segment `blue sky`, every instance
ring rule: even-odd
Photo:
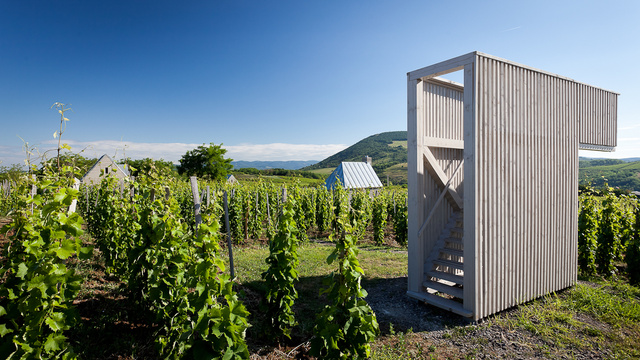
[[[406,130],[406,72],[476,50],[575,79],[588,84],[620,93],[618,119],[618,149],[614,153],[580,152],[584,157],[640,157],[640,68],[636,63],[640,56],[640,2],[634,1],[281,1],[39,1],[0,1],[0,166],[20,162],[25,158],[20,137],[42,152],[57,147],[52,135],[58,128],[59,115],[49,107],[55,102],[71,104],[68,126],[61,139],[88,157],[101,155],[162,158],[177,162],[182,154],[202,143],[222,143],[234,160],[320,160],[368,136],[385,131]]]

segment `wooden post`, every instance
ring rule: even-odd
[[[233,257],[232,244],[230,228],[229,219],[228,204],[227,197],[227,193],[225,190],[224,195],[224,202],[225,220],[225,224],[227,235],[230,266],[230,271],[231,279],[235,279]]]
[[[168,201],[170,197],[170,188],[167,186],[165,186],[165,200]]]
[[[268,224],[271,225],[270,207],[269,200],[268,192],[266,192],[266,198],[267,212]]]
[[[89,186],[85,187],[85,191],[86,205],[86,211],[88,214],[89,210]]]
[[[198,235],[198,230],[199,226],[202,222],[200,211],[200,200],[198,192],[198,188],[197,179],[195,176],[191,176],[190,179],[191,186],[193,199],[194,203],[195,227],[195,232],[196,238]]]
[[[37,188],[35,184],[36,176],[34,175],[32,175],[32,180],[35,182],[32,185],[30,193],[30,196],[33,200],[33,198],[37,193]],[[34,208],[34,204],[32,201],[31,206],[31,212],[33,215]]]
[[[210,187],[208,184],[206,187],[206,203],[207,209],[210,205]]]
[[[153,202],[155,201],[155,190],[153,187],[150,192],[150,201]]]
[[[283,186],[282,193],[282,200],[279,207],[279,211],[278,218],[283,212],[284,203],[285,203],[287,199],[287,191],[285,186]],[[279,222],[279,217],[278,220]]]
[[[77,199],[73,199],[72,202],[69,207],[68,211],[69,213],[73,213],[76,211],[77,203]],[[74,183],[72,187],[74,190],[78,190],[80,185],[80,181],[76,178],[74,179]]]

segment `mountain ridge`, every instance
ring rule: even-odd
[[[236,161],[231,161],[231,163],[234,167],[234,169],[250,168],[254,168],[259,170],[276,169],[294,170],[298,170],[302,168],[310,166],[318,162],[317,160],[304,160],[296,161],[298,160],[286,161],[245,161],[240,160]]]

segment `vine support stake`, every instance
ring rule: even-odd
[[[200,196],[199,198],[197,179],[195,176],[191,176],[190,181],[193,198],[194,205],[195,225],[195,230],[196,238],[198,235],[198,230],[199,226],[202,222],[200,211]]]
[[[225,221],[225,225],[227,234],[228,244],[229,257],[230,267],[230,272],[232,281],[235,277],[233,257],[232,244],[230,228],[228,206],[227,193],[225,190],[224,195],[224,203]]]

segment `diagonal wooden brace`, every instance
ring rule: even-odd
[[[447,185],[450,179],[448,177],[441,168],[438,163],[428,146],[423,146],[423,154],[425,162],[425,168],[437,183],[440,188],[444,189]],[[448,187],[445,196],[449,202],[456,211],[462,210],[463,206],[463,202],[460,196],[455,189]]]

